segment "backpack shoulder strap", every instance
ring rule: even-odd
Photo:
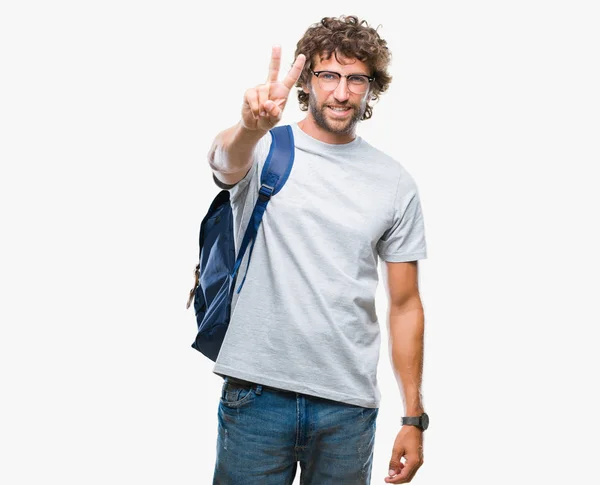
[[[272,137],[271,147],[261,173],[261,187],[259,193],[260,200],[264,200],[279,192],[286,182],[292,169],[294,160],[294,139],[292,129],[290,125],[282,125],[274,128],[270,130]]]
[[[247,248],[251,241],[250,250],[244,278],[237,291],[239,293],[245,281],[259,226],[271,196],[279,192],[287,180],[292,169],[294,158],[295,147],[292,129],[290,125],[284,125],[270,130],[272,137],[271,147],[261,173],[261,185],[257,201],[245,232],[237,259],[231,276],[235,278]]]

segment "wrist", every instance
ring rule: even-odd
[[[424,412],[417,416],[406,416],[402,417],[402,426],[412,426],[417,428],[423,431],[427,429],[429,425],[429,416]]]
[[[246,140],[250,140],[253,142],[257,141],[261,138],[268,133],[269,130],[261,130],[257,125],[255,129],[248,128],[244,123],[242,119],[238,125],[238,129],[236,135]]]

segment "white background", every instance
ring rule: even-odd
[[[219,189],[213,183],[205,156],[216,133],[238,122],[244,90],[266,80],[272,44],[283,46],[282,76],[291,65],[296,43],[309,25],[328,15],[355,14],[377,27],[392,51],[392,85],[375,107],[373,119],[359,125],[358,134],[402,163],[418,183],[426,225],[428,259],[420,263],[420,286],[427,320],[423,396],[432,425],[425,435],[425,463],[412,483],[513,484],[598,484],[598,357],[599,291],[598,182],[600,110],[599,15],[594,1],[402,1],[384,7],[381,2],[347,1],[332,9],[320,1],[257,3],[107,0],[100,2],[3,2],[0,11],[0,201],[1,205],[0,482],[7,484],[212,484],[217,430],[217,408],[222,379],[211,372],[213,363],[190,347],[195,335],[195,318],[184,306],[197,259],[199,223]],[[378,378],[382,393],[371,483],[382,483],[404,408],[387,353],[386,291],[380,280],[376,303],[383,337]],[[283,124],[303,119],[294,95],[286,107]]]

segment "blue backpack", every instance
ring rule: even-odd
[[[190,291],[186,309],[190,306],[193,298],[198,331],[192,347],[213,361],[216,361],[229,324],[233,294],[240,265],[248,246],[252,242],[246,268],[247,273],[258,229],[270,198],[284,186],[291,171],[294,160],[294,140],[291,126],[285,125],[271,129],[272,140],[270,150],[261,173],[261,184],[259,195],[242,241],[239,253],[236,259],[233,226],[233,215],[230,203],[230,194],[228,190],[222,190],[214,199],[200,226],[199,244],[200,248],[199,261],[195,269],[195,287]],[[236,292],[239,293],[246,279],[246,274]]]

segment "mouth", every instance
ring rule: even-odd
[[[343,107],[329,106],[327,106],[327,110],[331,113],[336,117],[344,117],[352,111],[352,108],[347,106]]]

